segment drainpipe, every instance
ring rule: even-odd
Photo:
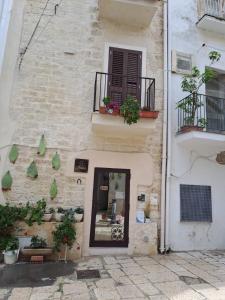
[[[168,78],[169,70],[168,65],[169,61],[168,42],[168,11],[169,13],[168,4],[168,0],[164,2],[164,105],[163,128],[163,138],[162,161],[162,170],[161,193],[161,220],[160,243],[160,253],[164,254],[166,251],[166,235],[167,227],[166,229],[167,217],[167,189],[167,184],[168,152],[168,86],[169,88],[168,82]]]

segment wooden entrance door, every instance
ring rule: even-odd
[[[129,239],[128,235],[129,227],[129,205],[130,183],[130,170],[124,169],[95,168],[93,196],[92,211],[92,216],[90,232],[90,247],[127,247]]]

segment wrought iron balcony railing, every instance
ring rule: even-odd
[[[144,77],[137,77],[134,75],[122,75],[97,72],[95,77],[94,94],[94,101],[93,110],[94,112],[99,111],[99,108],[104,105],[103,100],[104,98],[109,97],[111,103],[116,105],[119,107],[122,105],[124,100],[129,96],[136,98],[140,105],[140,108],[145,108],[146,110],[153,111],[155,110],[155,79]]]
[[[186,97],[177,103],[178,115],[178,132],[183,132],[185,128],[192,127],[209,132],[220,133],[225,134],[225,99],[217,97],[206,95],[194,93]]]
[[[211,16],[222,19],[225,19],[225,1],[223,0],[198,0],[198,11],[199,19],[200,19],[206,15]]]

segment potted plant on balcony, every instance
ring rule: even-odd
[[[124,118],[124,122],[128,124],[129,125],[136,123],[137,123],[140,117],[140,113],[139,115],[140,110],[140,106],[137,99],[133,97],[129,96],[128,96],[126,100],[125,100],[120,108],[120,110]]]
[[[205,104],[201,101],[201,97],[198,93],[202,85],[205,84],[215,77],[215,72],[208,67],[204,69],[206,70],[203,72],[200,71],[197,66],[194,66],[190,75],[185,75],[182,80],[181,85],[182,91],[191,93],[185,98],[177,104],[177,108],[181,110],[184,116],[183,119],[183,123],[181,127],[181,132],[197,131],[201,131],[205,128],[207,124],[207,120],[201,116],[198,116],[198,110]],[[209,54],[210,66],[219,61],[221,57],[220,53],[216,51],[211,51]]]
[[[145,107],[145,106],[141,109],[140,114],[139,112],[141,118],[149,118],[156,119],[158,117],[159,111],[150,111],[152,110],[148,107]]]
[[[105,106],[100,106],[99,111],[100,113],[104,114],[119,115],[120,113],[120,107],[118,103],[119,102],[113,101],[109,98],[111,97],[104,97],[102,101],[103,101],[104,105]]]

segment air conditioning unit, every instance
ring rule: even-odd
[[[185,75],[191,74],[193,65],[193,56],[190,54],[185,53],[174,50],[172,50],[172,72]]]

